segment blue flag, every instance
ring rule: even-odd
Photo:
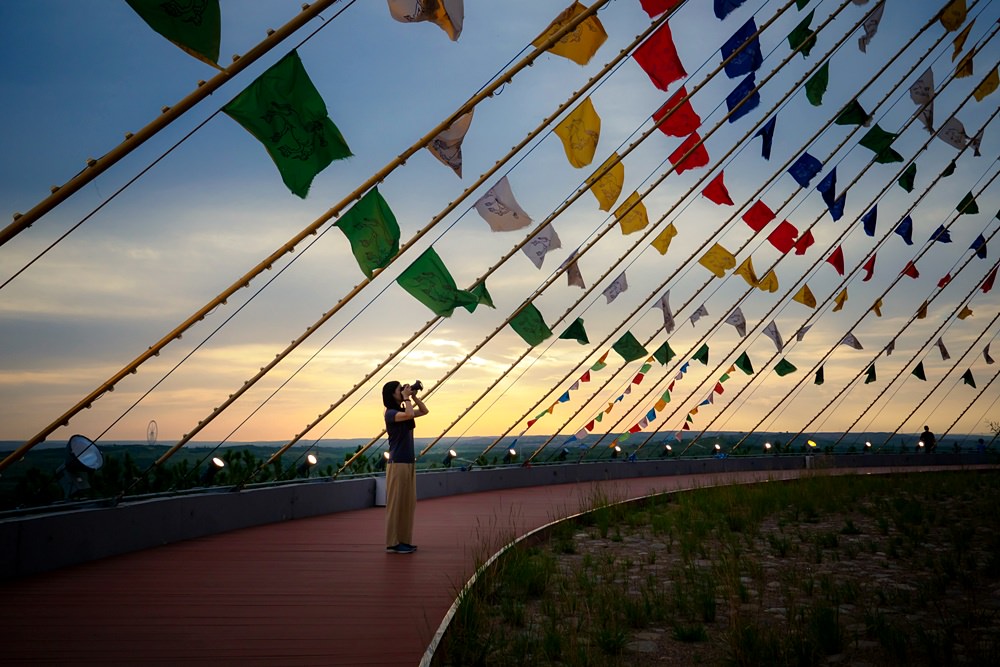
[[[978,258],[983,259],[987,258],[987,250],[986,241],[983,235],[981,233],[969,248],[975,251]]]
[[[822,163],[816,158],[805,152],[788,168],[788,172],[802,188],[808,187],[810,180],[822,170]]]
[[[843,215],[844,208],[846,201],[846,193],[842,193],[840,197],[836,197],[836,167],[828,174],[823,178],[816,188],[821,194],[834,221],[839,220]]]
[[[912,245],[912,238],[913,224],[910,216],[907,216],[896,226],[895,233],[901,236],[907,245]]]
[[[754,72],[762,65],[763,59],[761,52],[759,39],[756,35],[758,29],[752,16],[737,32],[722,45],[721,50],[722,57],[724,61],[745,44],[745,48],[733,57],[725,66],[725,72],[729,78],[736,78]]]
[[[940,225],[938,229],[933,233],[930,239],[931,242],[951,243],[952,239],[949,231],[944,225]]]
[[[733,113],[727,118],[731,124],[748,113],[759,105],[760,101],[760,95],[758,90],[755,90],[755,75],[751,73],[727,96],[726,101],[728,110]]]
[[[770,118],[767,122],[753,137],[761,136],[762,140],[762,157],[766,160],[770,160],[774,131],[775,131],[776,115]]]
[[[872,209],[861,218],[864,226],[864,231],[868,236],[873,237],[875,233],[875,229],[877,217],[877,204],[873,205]]]
[[[747,0],[714,0],[714,11],[716,16],[721,20],[733,11],[741,6]]]

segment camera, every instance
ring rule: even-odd
[[[423,390],[423,386],[421,381],[417,380],[410,386],[413,393],[415,393]]]

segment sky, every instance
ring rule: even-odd
[[[497,309],[457,310],[369,380],[361,381],[434,316],[392,280],[431,244],[461,287],[468,287],[560,207],[613,151],[622,151],[651,127],[649,117],[682,83],[661,92],[630,57],[589,92],[602,124],[597,154],[589,168],[570,167],[559,139],[547,129],[464,200],[274,369],[193,438],[197,441],[287,441],[361,382],[361,387],[302,439],[376,437],[382,425],[379,388],[389,378],[435,386],[420,437],[519,434],[533,414],[557,405],[527,433],[575,433],[633,386],[602,424],[622,433],[644,416],[706,334],[711,364],[693,363],[648,431],[676,432],[742,350],[753,360],[757,375],[733,374],[713,405],[703,406],[691,422],[699,430],[841,431],[945,429],[962,413],[952,433],[985,433],[1000,392],[995,384],[980,395],[959,379],[970,368],[980,388],[996,373],[980,352],[996,335],[997,291],[968,298],[1000,255],[1000,239],[990,243],[988,260],[975,259],[930,305],[928,318],[908,323],[916,307],[935,292],[937,280],[967,258],[974,238],[996,232],[998,132],[986,126],[979,158],[964,152],[952,176],[927,189],[958,151],[920,128],[907,89],[929,65],[939,86],[954,69],[951,34],[936,23],[914,40],[942,3],[887,0],[883,22],[865,54],[859,50],[857,24],[870,7],[847,2],[806,57],[790,56],[786,36],[810,10],[817,25],[842,3],[813,0],[800,12],[793,3],[762,33],[761,105],[734,123],[724,122],[725,98],[739,81],[718,72],[720,45],[752,16],[761,27],[788,3],[751,0],[720,22],[708,3],[688,2],[669,21],[690,91],[705,82],[692,99],[711,160],[710,167],[669,175],[644,198],[654,235],[608,233],[578,260],[590,294],[557,279],[533,300],[556,335],[530,351],[522,340],[503,323],[580,245],[614,222],[586,191],[551,222],[562,241],[538,270],[518,252],[486,280]],[[381,0],[337,4],[0,249],[2,284],[98,207],[85,223],[0,289],[0,440],[26,440],[42,429],[417,141],[517,59],[567,3],[535,0],[466,4],[464,30],[456,43],[433,25],[394,22]],[[215,73],[152,31],[124,2],[78,3],[61,0],[12,0],[0,6],[9,37],[0,45],[0,81],[9,103],[0,110],[0,196],[9,214],[29,209],[60,185]],[[57,442],[79,432],[104,442],[144,440],[153,420],[160,444],[171,444],[187,433],[364,279],[340,230],[326,225],[307,241],[48,438]],[[547,53],[479,105],[463,147],[463,180],[422,149],[378,185],[407,241],[651,24],[637,0],[614,0],[597,14],[610,38],[585,67]],[[218,110],[274,62],[295,47],[355,157],[334,163],[316,177],[305,200],[289,193],[260,143]],[[710,237],[764,273],[781,256],[738,218],[756,196],[801,230],[811,225],[817,243],[803,256],[784,256],[775,270],[782,287],[776,295],[755,291],[740,304],[750,329],[745,339],[720,321],[746,292],[741,278],[716,279],[695,261]],[[801,189],[780,168],[855,95],[882,128],[901,133],[893,147],[919,167],[912,194],[893,184],[902,165],[873,165],[850,127],[834,125],[806,148],[825,165],[809,188]],[[297,0],[221,1],[223,65],[299,12]],[[667,339],[655,301],[668,288],[678,325],[668,339],[679,358],[632,384],[643,360],[625,364],[612,351],[607,368],[557,402],[626,329],[654,349]],[[913,247],[892,233],[878,250],[875,279],[848,282],[849,300],[841,312],[828,312],[842,279],[823,259],[840,243],[850,272],[912,206]],[[471,206],[504,174],[534,224],[523,232],[493,233]],[[655,131],[626,156],[623,198],[658,179],[681,140]],[[951,244],[935,243],[918,263],[919,279],[905,278],[883,298],[882,317],[862,316],[969,191],[978,191],[979,212],[954,221]],[[1000,45],[988,40],[974,60],[974,75],[950,83],[935,99],[935,123],[943,122],[997,63]],[[814,184],[835,165],[847,198],[844,218],[833,223]],[[830,58],[830,85],[819,108],[807,102],[800,83],[846,37]],[[995,33],[1000,7],[982,0],[968,14],[976,18],[965,50]],[[787,345],[781,353],[798,371],[779,378],[766,363],[777,349],[759,330],[773,318]],[[986,123],[1000,99],[968,100],[957,113],[970,136]],[[717,206],[697,194],[721,167],[735,207]],[[754,132],[778,108],[772,157],[764,161]],[[783,295],[802,277],[821,305],[814,311]],[[823,386],[792,387],[829,350]],[[591,345],[556,338],[576,317],[583,317]],[[648,245],[668,221],[679,231],[665,256]],[[630,289],[608,304],[600,291],[625,270]],[[863,385],[864,370],[893,337],[897,351],[876,361],[878,381]],[[865,236],[858,219],[878,200],[877,237]],[[863,351],[836,345],[850,331],[863,343]],[[952,360],[923,344],[942,335]],[[909,371],[921,359],[929,381],[920,383]],[[693,324],[687,318],[702,303],[711,315]],[[816,321],[800,343],[794,335],[810,316]],[[974,316],[956,322],[953,313],[967,303]]]

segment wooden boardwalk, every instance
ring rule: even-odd
[[[385,553],[383,508],[372,508],[246,529],[151,549],[0,584],[0,665],[418,665],[461,587],[473,574],[476,566],[510,539],[577,512],[598,494],[615,501],[656,493],[713,485],[797,477],[802,470],[662,477],[536,487],[438,498],[418,502],[415,537],[420,550],[410,556]]]

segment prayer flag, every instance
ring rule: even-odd
[[[353,155],[340,132],[329,117],[325,103],[306,72],[296,51],[292,51],[265,72],[221,109],[262,143],[278,169],[284,183],[295,194],[301,198],[306,198],[313,179],[333,161],[349,157]]]
[[[765,291],[770,293],[774,293],[779,289],[779,285],[777,277],[773,269],[772,269],[758,282],[757,286],[761,291]]]
[[[798,231],[795,226],[787,221],[782,221],[771,233],[767,238],[770,243],[783,254],[788,252],[794,248],[795,241]]]
[[[734,203],[724,183],[724,172],[720,171],[718,175],[704,188],[701,194],[715,204],[732,206]]]
[[[535,346],[551,336],[552,332],[545,323],[541,314],[533,304],[529,303],[509,321],[509,325],[523,340],[531,346]]]
[[[605,363],[609,352],[605,352],[592,366],[590,370],[593,371],[599,371],[606,367],[607,364]]]
[[[669,136],[684,137],[695,131],[701,124],[701,119],[694,110],[687,93],[686,87],[682,86],[674,95],[653,114],[652,118],[661,132]]]
[[[883,15],[885,4],[884,0],[876,5],[863,23],[865,34],[859,38],[858,42],[859,48],[863,53],[867,53],[867,47],[878,31],[879,25]]]
[[[790,48],[794,51],[798,50],[804,58],[808,56],[811,50],[815,45],[817,40],[815,32],[811,30],[810,26],[815,12],[811,11],[793,30],[787,37]]]
[[[490,227],[493,232],[499,232],[514,231],[529,226],[533,221],[519,205],[513,195],[508,179],[505,175],[474,204],[477,211]]]
[[[775,345],[778,352],[782,350],[784,346],[783,340],[781,335],[774,320],[772,320],[762,331],[763,335],[769,338]]]
[[[832,312],[837,312],[841,310],[848,299],[848,293],[846,287],[835,299],[835,306],[832,310]]]
[[[736,260],[734,255],[717,243],[716,243],[697,261],[719,278],[724,278],[726,271],[736,266]]]
[[[709,348],[707,344],[703,344],[699,349],[692,357],[691,361],[699,361],[705,365],[709,364]]]
[[[866,124],[870,121],[870,117],[864,110],[856,98],[849,103],[844,108],[834,122],[839,125],[845,125],[858,126]]]
[[[928,305],[928,301],[925,300],[919,308],[916,314],[916,319],[924,319],[927,317]]]
[[[866,273],[863,278],[863,282],[867,282],[872,278],[874,270],[876,258],[876,254],[873,254],[865,263],[862,268]]]
[[[221,20],[218,0],[204,0],[200,2],[176,3],[167,3],[160,0],[126,0],[129,6],[156,32],[189,54],[208,64],[218,67],[221,30]]]
[[[877,218],[877,204],[873,205],[872,209],[863,216],[862,215],[862,220],[864,228],[864,232],[870,237],[874,236]]]
[[[795,255],[804,255],[807,250],[815,241],[810,229],[808,230],[799,237],[794,244]]]
[[[973,315],[973,311],[966,305],[962,309],[957,316],[959,320],[963,320]]]
[[[709,156],[704,144],[697,132],[692,132],[668,158],[673,165],[677,174],[692,169],[705,166],[709,163]]]
[[[816,371],[814,380],[814,384],[819,385],[823,385],[825,380],[824,377],[824,370],[823,366],[819,366],[821,367]]]
[[[633,52],[633,58],[647,74],[658,89],[666,91],[671,83],[688,75],[687,74],[678,56],[673,41],[668,22],[664,21],[658,29]]]
[[[974,62],[973,58],[974,54],[971,51],[966,54],[958,64],[956,68],[954,78],[957,79],[965,78],[973,75],[974,71]]]
[[[865,385],[876,381],[877,379],[876,373],[876,369],[874,363],[868,367],[866,374]]]
[[[747,352],[744,351],[737,359],[734,363],[734,365],[747,375],[753,375],[754,371],[752,364],[748,356]]]
[[[668,342],[664,342],[653,354],[653,356],[661,365],[665,365],[677,355],[670,347]]]
[[[623,271],[602,293],[606,299],[606,303],[609,304],[613,302],[617,297],[619,295],[628,289],[628,284],[626,275]]]
[[[780,378],[797,370],[797,367],[790,362],[783,358],[776,364],[774,370]]]
[[[995,363],[994,360],[989,353],[989,349],[991,344],[988,343],[984,349],[983,353],[984,359],[989,366]]]
[[[962,379],[963,383],[977,389],[974,378],[972,374],[971,369],[967,369],[967,371],[963,374]]]
[[[631,332],[626,332],[611,348],[621,356],[626,363],[649,355],[648,351],[638,341]]]
[[[829,83],[829,61],[826,61],[810,78],[806,83],[805,88],[807,100],[814,106],[821,106],[823,98]]]
[[[966,134],[964,126],[956,117],[950,116],[938,130],[936,136],[946,143],[959,150],[963,149],[971,142],[970,137]]]
[[[922,381],[926,381],[926,377],[923,365],[921,360],[914,368],[911,374],[917,378]]]
[[[426,146],[427,150],[439,161],[449,167],[461,178],[462,174],[462,143],[471,125],[473,117],[473,111],[471,110],[454,120],[450,125],[435,136]]]
[[[827,259],[826,262],[832,265],[840,276],[844,276],[844,256],[842,246],[839,245]]]
[[[978,102],[980,102],[995,91],[1000,87],[1000,73],[995,66],[992,71],[973,91],[973,95]]]
[[[757,107],[760,102],[760,91],[756,89],[755,74],[751,73],[744,78],[731,93],[727,96],[726,100],[727,108],[730,113],[727,119],[729,123],[733,123]]]
[[[668,289],[659,300],[654,304],[653,308],[658,308],[663,312],[664,328],[667,334],[672,332],[675,326],[673,315],[669,303],[669,298],[670,292]]]
[[[885,131],[876,123],[862,138],[859,142],[860,145],[872,151],[876,154],[875,162],[886,163],[897,160],[895,159],[898,154],[891,148],[891,145],[898,135]]]
[[[733,56],[725,65],[725,72],[729,78],[735,78],[749,74],[759,69],[763,61],[757,29],[753,16],[722,45],[721,54],[724,61]],[[742,51],[735,53],[742,46]]]
[[[978,258],[983,259],[987,258],[987,249],[985,237],[981,233],[974,241],[970,248],[971,250],[975,251]]]
[[[440,317],[451,317],[455,307],[478,304],[479,300],[476,295],[469,291],[459,289],[451,275],[434,249],[430,247],[415,261],[399,275],[396,281],[402,288]]]
[[[677,235],[677,231],[672,222],[650,243],[662,256],[666,254],[670,245],[671,239]]]
[[[799,343],[803,340],[806,334],[812,327],[812,325],[805,325],[800,328],[796,334],[796,339]]]
[[[807,284],[804,284],[802,288],[793,296],[793,300],[802,304],[810,308],[815,308],[817,304],[815,297],[812,293]]]
[[[372,278],[375,270],[385,267],[399,251],[400,230],[391,210],[377,188],[373,188],[334,223],[347,237],[351,245],[352,251],[361,269],[368,278]]]
[[[771,210],[763,201],[758,200],[743,214],[742,218],[755,232],[759,232],[765,228],[769,222],[775,218],[775,214]]]
[[[950,360],[950,355],[947,350],[943,341],[943,338],[939,338],[937,342],[937,346],[941,355],[942,360]]]
[[[836,185],[837,181],[836,170],[835,166],[821,181],[817,186],[817,188],[827,206],[833,221],[839,220],[843,215],[844,208],[846,201],[846,192],[842,193],[840,197],[836,197]]]
[[[388,0],[390,14],[396,20],[402,22],[421,22],[428,21],[443,29],[452,41],[457,41],[463,29],[464,17],[464,0]]]
[[[956,208],[956,210],[960,215],[971,214],[979,214],[979,207],[974,197],[970,191],[962,199]]]
[[[956,168],[956,164],[954,160],[952,160],[942,173],[941,176],[944,177],[949,177],[954,173]]]
[[[587,180],[587,184],[599,203],[600,210],[607,211],[611,210],[621,193],[624,181],[624,166],[617,152],[614,152]],[[603,174],[597,178],[596,174]]]
[[[576,286],[582,289],[586,289],[586,287],[582,273],[575,258],[575,253],[565,262],[568,264],[566,272],[568,286]]]
[[[992,271],[990,272],[982,285],[981,290],[984,294],[992,290],[997,274],[997,267],[994,267]]]
[[[754,270],[752,263],[752,259],[749,255],[734,272],[735,275],[739,275],[746,281],[749,286],[753,288],[758,286],[759,282]]]
[[[558,56],[564,57],[580,65],[586,65],[607,39],[607,34],[598,16],[594,13],[576,25],[574,29],[563,35],[548,51]],[[572,5],[560,13],[553,21],[531,44],[536,47],[540,47],[550,38],[581,14],[587,11],[587,7],[575,0]]]
[[[917,279],[919,277],[919,273],[912,259],[910,262],[909,260],[900,275],[905,275],[913,279]]]
[[[802,188],[808,187],[810,180],[819,173],[822,168],[822,163],[817,159],[805,151],[788,169],[788,173],[793,177]]]
[[[545,256],[549,251],[561,248],[561,240],[550,222],[539,230],[522,246],[521,250],[538,269],[541,269]]]
[[[951,59],[953,63],[955,60],[962,51],[969,35],[975,23],[975,19],[974,18],[958,36],[957,36],[953,42],[953,53]]]
[[[881,298],[877,298],[870,309],[871,311],[875,313],[877,317],[883,316],[881,310],[883,303]]]
[[[625,235],[644,229],[648,224],[648,217],[646,208],[640,197],[639,192],[633,192],[615,211],[615,216],[618,221],[622,234]]]
[[[952,0],[942,11],[940,17],[940,22],[948,32],[956,30],[964,23],[967,15],[967,9],[965,0]]]
[[[912,236],[913,226],[911,216],[906,216],[897,226],[894,231],[898,235],[903,238],[904,242],[908,245],[912,245]]]
[[[897,182],[901,188],[903,188],[907,193],[912,192],[914,185],[917,168],[915,163],[912,163],[903,173],[900,177]]]
[[[572,340],[576,340],[579,344],[584,345],[589,344],[589,340],[584,325],[584,321],[582,318],[578,318],[558,337],[561,339]]]
[[[754,137],[760,136],[762,139],[762,157],[766,160],[770,160],[771,151],[773,142],[773,138],[776,122],[776,115],[771,117],[763,127],[755,133]]]
[[[699,319],[704,316],[708,316],[709,314],[705,305],[703,304],[691,314],[690,319],[693,327]]]
[[[738,305],[729,316],[725,319],[724,323],[734,326],[741,337],[746,337],[746,319],[741,309]]]
[[[594,108],[591,98],[587,97],[568,115],[555,127],[554,132],[560,139],[569,162],[575,168],[581,168],[588,165],[592,162],[599,141],[601,125],[601,120]]]
[[[949,230],[943,225],[940,225],[938,229],[931,235],[930,240],[932,242],[951,243],[952,241]]]
[[[714,0],[714,10],[715,14],[720,20],[724,19],[733,11],[741,6],[747,0]]]
[[[640,0],[641,6],[652,19],[665,12],[672,10],[684,0]]]
[[[845,345],[854,349],[858,350],[862,350],[863,346],[857,338],[853,333],[850,332],[841,340],[840,345]]]

